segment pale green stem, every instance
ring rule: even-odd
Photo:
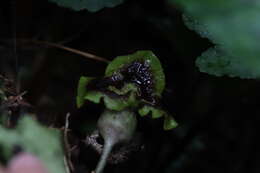
[[[112,150],[115,143],[113,140],[109,140],[105,141],[105,142],[101,157],[96,168],[95,173],[102,173],[106,164],[108,158],[110,153]]]

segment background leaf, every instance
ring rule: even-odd
[[[260,57],[259,59],[260,51],[259,43],[260,33],[260,25],[259,21],[260,15],[260,1],[256,1],[228,0],[230,1],[222,0],[215,1],[209,0],[173,0],[171,1],[181,5],[184,9],[186,15],[191,17],[195,22],[191,22],[190,18],[184,17],[184,20],[188,27],[197,31],[201,36],[209,38],[212,42],[221,48],[221,52],[219,55],[219,50],[210,49],[199,58],[197,64],[201,71],[219,76],[226,75],[233,77],[250,78],[256,78],[260,77]],[[212,64],[212,67],[217,67],[217,72],[213,72],[213,68],[205,68],[205,64]],[[219,66],[219,64],[227,64],[224,66]]]
[[[19,123],[16,129],[12,130],[4,128],[5,127],[0,126],[0,145],[4,151],[4,155],[8,158],[10,158],[13,152],[14,147],[20,146],[25,152],[31,153],[38,157],[39,159],[43,161],[44,165],[46,166],[50,173],[66,173],[63,160],[64,158],[62,147],[60,141],[60,135],[57,130],[49,129],[42,127],[30,117],[26,116],[27,117],[22,118]]]
[[[240,58],[234,57],[231,55],[229,55],[219,47],[217,45],[216,47],[208,49],[207,51],[203,52],[201,56],[197,58],[196,63],[196,64],[199,68],[201,72],[205,72],[212,75],[218,76],[222,76],[227,75],[231,77],[235,77],[238,76],[241,78],[257,78],[258,76],[250,70],[246,70],[245,68],[241,68],[241,64],[243,64],[243,62]]]
[[[78,11],[86,9],[92,12],[95,12],[102,9],[106,7],[114,7],[124,2],[124,0],[50,0],[48,1],[54,2],[60,6],[70,8],[74,10]]]

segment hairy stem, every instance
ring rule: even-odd
[[[102,173],[107,162],[107,160],[111,151],[112,151],[113,147],[115,143],[114,140],[106,140],[104,146],[101,157],[95,171],[95,173]]]

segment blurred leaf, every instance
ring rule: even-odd
[[[64,158],[62,147],[60,141],[60,135],[57,130],[49,129],[42,127],[30,117],[26,117],[22,118],[19,123],[16,129],[12,130],[4,128],[5,127],[0,126],[0,145],[4,153],[5,157],[10,158],[12,154],[15,147],[19,146],[26,152],[31,153],[38,157],[42,161],[49,171],[51,173],[65,173],[65,169],[63,160]]]
[[[220,48],[216,46],[215,48],[211,48],[206,51],[196,60],[196,64],[199,68],[201,72],[205,72],[210,74],[213,75],[220,76],[227,75],[231,77],[240,76],[240,78],[256,78],[255,74],[250,73],[253,71],[249,71],[243,68],[241,68],[241,59],[237,58],[238,57],[233,57],[230,55],[228,55]]]
[[[256,78],[260,77],[260,71],[259,67],[260,63],[260,47],[259,43],[260,35],[260,1],[228,0],[230,1],[222,0],[178,0],[170,0],[173,2],[180,4],[184,9],[185,14],[190,17],[184,17],[184,20],[188,27],[194,29],[201,35],[208,38],[219,47],[221,47],[221,52],[219,55],[219,50],[210,49],[200,57],[197,63],[199,66],[201,71],[220,76],[224,75],[228,75],[232,77],[251,78]],[[214,67],[217,67],[217,72],[211,71],[215,68],[204,68],[206,64],[212,64],[213,59],[215,63]],[[225,64],[225,66],[217,66],[220,64]],[[195,20],[192,23],[191,20]],[[210,58],[209,56],[214,56]]]
[[[163,91],[165,87],[165,76],[163,70],[163,69],[159,60],[153,53],[152,51],[137,51],[136,53],[129,55],[121,56],[117,57],[108,65],[106,69],[105,76],[111,76],[116,73],[120,73],[120,69],[121,69],[125,66],[130,64],[135,61],[147,62],[150,65],[152,74],[154,81],[155,94],[159,96],[160,96]]]
[[[190,30],[194,30],[195,31],[203,38],[207,38],[211,40],[212,41],[213,41],[213,37],[209,31],[208,30],[207,25],[205,25],[199,22],[199,21],[188,15],[183,15],[183,17],[182,17],[185,24]]]
[[[73,9],[73,10],[78,11],[86,9],[90,11],[91,12],[95,12],[102,9],[106,7],[110,7],[111,8],[116,6],[124,2],[124,0],[50,0],[48,1],[54,2],[60,6]]]

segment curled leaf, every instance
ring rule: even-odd
[[[76,100],[77,98],[77,107],[79,108],[83,105],[85,100],[85,96],[87,92],[87,88],[86,87],[88,83],[92,80],[94,79],[91,77],[86,77],[82,76],[80,79],[78,85],[77,96]]]

